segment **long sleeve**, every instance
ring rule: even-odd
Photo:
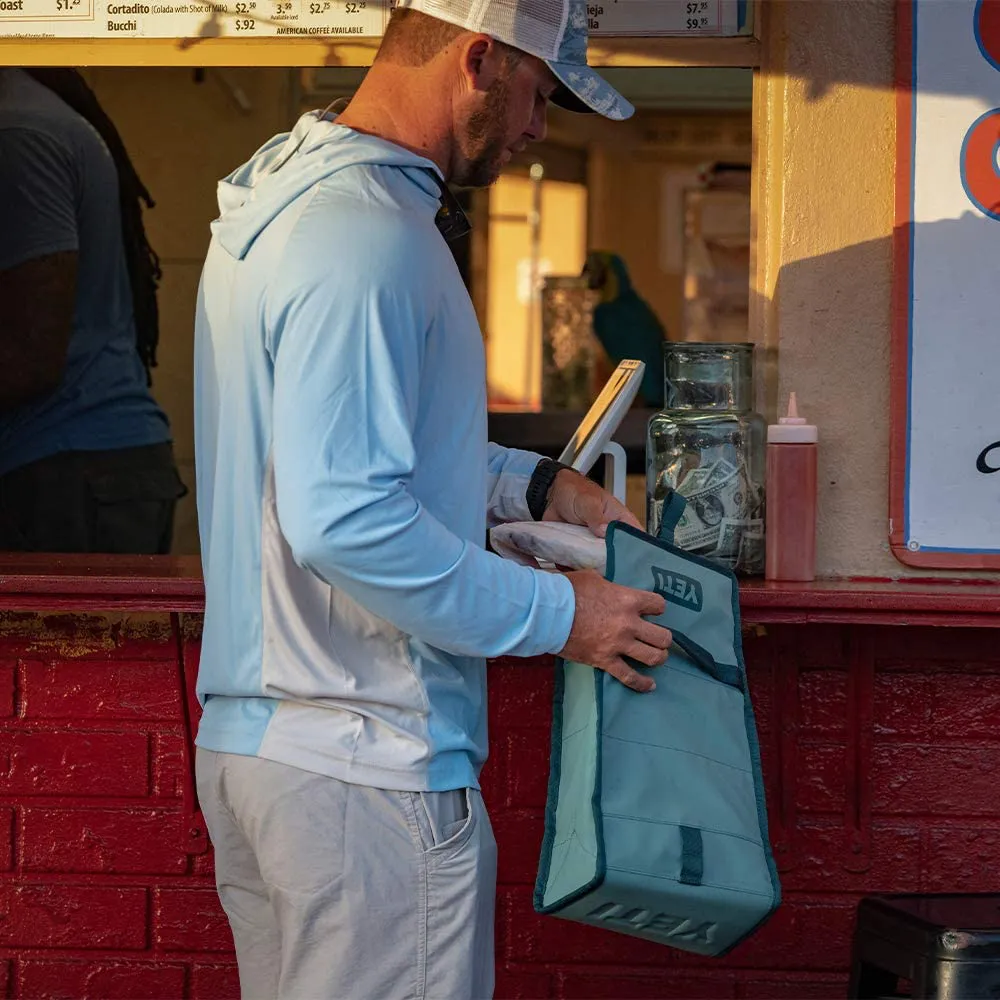
[[[527,505],[526,493],[532,473],[543,456],[529,451],[505,448],[491,442],[488,447],[487,515],[489,528],[501,523],[533,520]]]
[[[429,391],[424,362],[428,321],[425,293],[412,293],[397,283],[372,279],[367,287],[347,286],[334,273],[328,281],[297,289],[277,310],[272,350],[274,367],[272,451],[278,519],[296,561],[405,632],[450,653],[469,656],[532,655],[561,650],[572,624],[575,603],[571,584],[564,577],[511,564],[453,533],[414,496],[411,486],[418,457],[413,440],[421,392]],[[493,450],[489,470],[498,487],[530,474],[532,455]]]

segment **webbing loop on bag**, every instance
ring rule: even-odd
[[[697,828],[681,825],[680,830],[682,851],[681,862],[680,883],[688,885],[700,885],[703,877],[703,842],[701,830]]]
[[[742,671],[736,665],[719,664],[709,651],[681,631],[672,629],[673,644],[677,647],[699,668],[714,679],[724,684],[743,690],[744,686]]]
[[[686,501],[684,497],[672,489],[664,500],[658,536],[660,540],[670,544],[674,544],[675,529],[686,507]]]

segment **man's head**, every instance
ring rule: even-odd
[[[433,73],[440,86],[450,92],[451,130],[452,142],[447,173],[448,179],[459,186],[482,187],[493,183],[512,156],[545,137],[547,104],[560,85],[543,61],[482,33],[471,31],[405,7],[394,12],[378,55],[378,62],[416,69],[426,68]]]
[[[587,21],[585,0],[398,0],[376,59],[373,77],[388,69],[395,78],[395,104],[407,103],[411,120],[415,111],[424,121],[424,133],[413,145],[440,150],[440,130],[448,132],[447,152],[437,157],[449,180],[463,186],[485,186],[496,180],[506,163],[531,142],[545,138],[547,104],[551,101],[576,112],[597,112],[616,120],[627,118],[634,109],[587,65]]]

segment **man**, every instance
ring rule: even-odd
[[[0,549],[68,552],[169,553],[176,501],[185,491],[174,466],[169,423],[147,388],[157,342],[157,259],[145,239],[141,203],[152,204],[115,127],[75,69],[0,70],[0,364]]]
[[[642,617],[663,612],[662,598],[611,585],[594,573],[550,574],[505,562],[483,548],[487,521],[544,517],[589,525],[599,536],[613,518],[636,523],[626,509],[584,477],[531,454],[486,445],[484,350],[475,315],[441,231],[458,229],[444,183],[489,185],[516,151],[543,137],[549,99],[625,118],[631,107],[586,67],[586,9],[574,0],[412,0],[393,16],[377,60],[344,114],[335,122],[310,114],[224,181],[200,293],[196,341],[198,484],[207,598],[199,690],[204,705],[197,760],[199,794],[215,847],[218,888],[234,932],[243,996],[387,1000],[399,997],[486,997],[492,994],[495,845],[477,785],[486,750],[485,657],[561,653],[608,671],[640,693],[654,682],[622,657],[653,667],[665,660],[670,634]]]

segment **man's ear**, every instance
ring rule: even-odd
[[[473,34],[463,41],[460,51],[460,71],[471,91],[485,92],[495,81],[499,75],[501,61],[499,48],[490,36],[483,34]]]

